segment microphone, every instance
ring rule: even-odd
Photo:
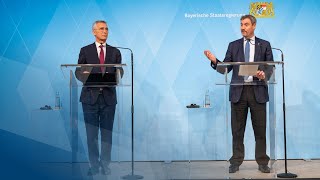
[[[112,46],[115,48],[129,50],[131,53],[131,63],[133,67],[133,52],[131,48],[126,47],[122,47],[118,46],[119,47]]]
[[[125,49],[130,51],[132,54],[132,49],[131,49],[127,47],[121,47],[119,46],[115,47],[117,46],[112,46],[112,47],[121,49]]]
[[[278,48],[270,48],[281,52],[281,61],[284,62],[284,55],[282,50]]]
[[[122,177],[122,179],[142,179],[143,177],[144,176],[134,174],[134,155],[134,80],[133,82],[134,77],[134,73],[133,58],[133,53],[132,49],[131,49],[127,47],[123,47],[117,46],[119,47],[113,47],[116,48],[120,49],[129,50],[131,53],[131,173]]]
[[[283,135],[284,141],[284,153],[285,167],[285,171],[286,172],[277,174],[277,177],[280,178],[296,178],[297,176],[297,174],[292,173],[288,173],[287,166],[287,153],[286,130],[286,109],[285,98],[285,94],[284,71],[284,55],[282,50],[278,48],[272,48],[270,49],[276,50],[281,52],[282,70],[282,88],[283,86],[282,92],[282,96],[283,104],[282,102],[283,116],[283,127],[284,131]]]

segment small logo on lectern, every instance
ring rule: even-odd
[[[272,2],[252,2],[254,3],[250,3],[250,14],[258,18],[270,18],[275,16],[273,4]]]

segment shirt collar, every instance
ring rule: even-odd
[[[252,42],[255,42],[255,34],[254,36],[250,38],[251,43]],[[244,36],[243,40],[244,38],[244,42],[247,40]]]
[[[100,47],[101,43],[95,42],[97,48]],[[106,42],[101,44],[104,45],[102,46],[106,47]]]

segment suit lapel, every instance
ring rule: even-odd
[[[259,37],[258,39],[256,36],[255,41],[255,47],[254,62],[256,62],[261,61],[260,56],[261,50]]]
[[[239,55],[239,59],[236,61],[241,62],[245,62],[244,52],[243,39],[244,38],[242,38],[238,40],[239,45],[237,46],[239,47],[238,51]]]
[[[106,45],[105,60],[105,64],[110,64],[114,63],[110,61],[113,59],[111,57],[112,53],[111,55],[112,50],[111,52],[111,47],[108,45]]]
[[[90,53],[89,51],[91,58],[92,56],[92,60],[95,62],[90,62],[90,64],[100,64],[99,56],[97,50],[95,43],[94,43],[90,45]],[[89,59],[91,59],[90,57]]]
[[[260,39],[256,37],[255,40],[255,49],[254,58],[254,62],[261,61],[260,56],[261,50]],[[244,51],[243,38],[239,39],[239,46],[238,44],[239,50],[238,48],[239,58],[241,58],[237,61],[245,62]]]

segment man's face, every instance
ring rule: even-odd
[[[93,33],[96,38],[96,41],[99,42],[104,42],[102,43],[106,42],[106,41],[108,37],[108,29],[107,24],[99,22],[100,23],[96,23],[96,25],[94,29],[93,28]]]
[[[246,19],[241,20],[241,32],[243,36],[243,37],[247,38],[251,38],[254,34],[254,31],[256,27],[256,24],[252,24],[249,18],[244,18]]]

